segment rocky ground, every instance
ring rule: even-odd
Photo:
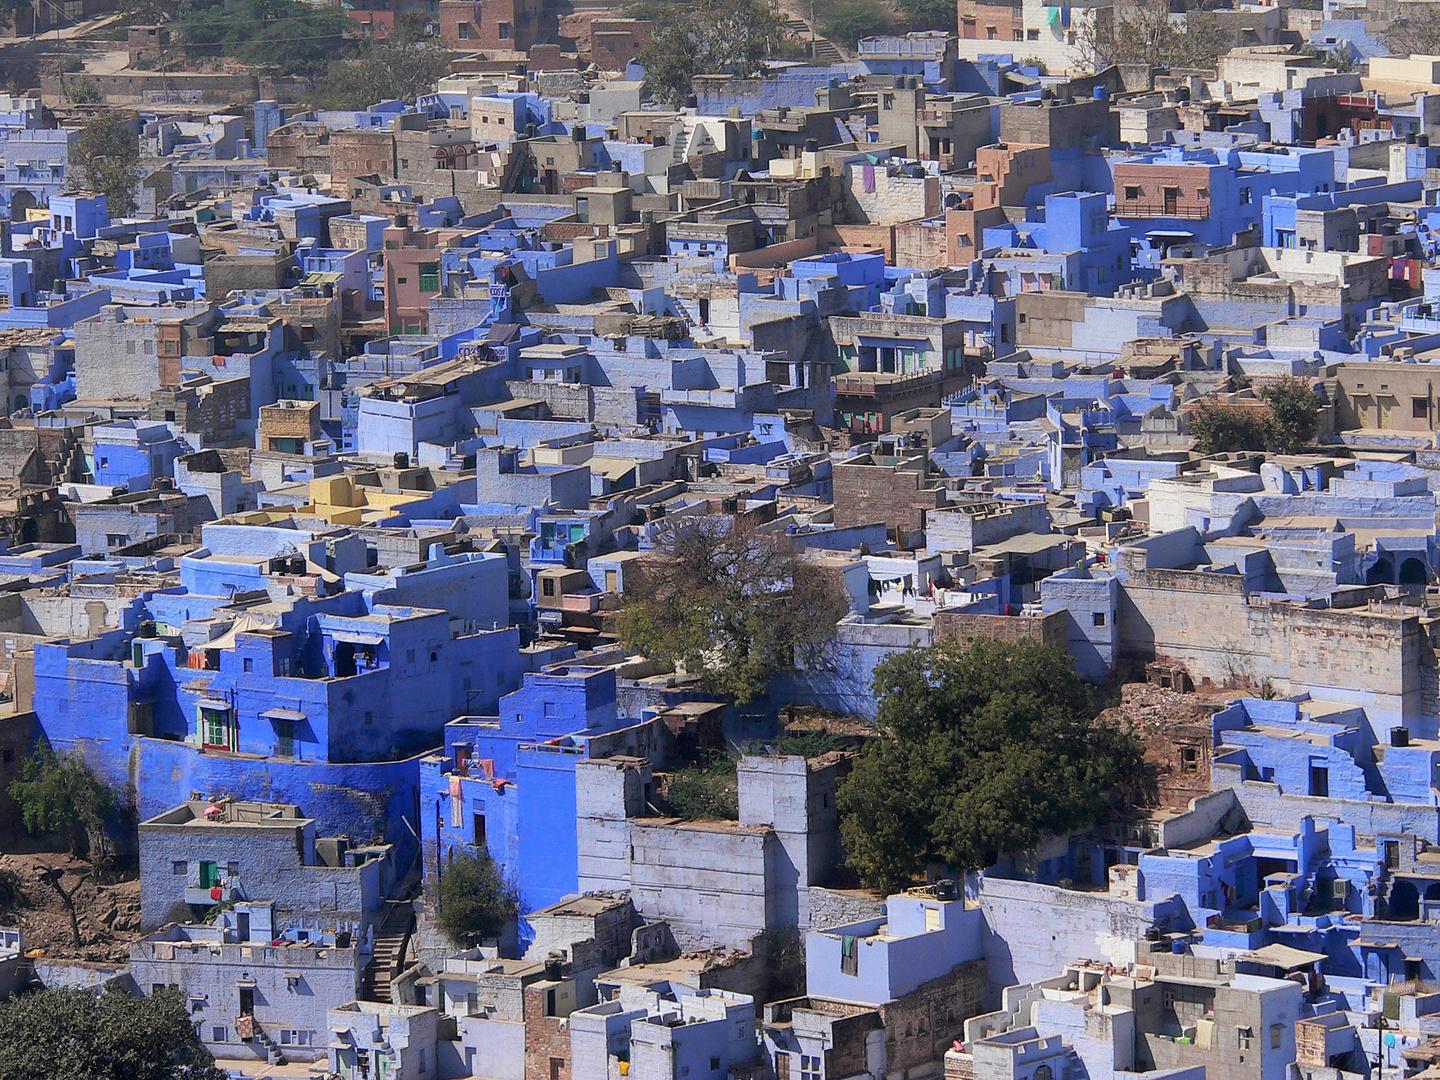
[[[1177,724],[1190,724],[1206,720],[1236,696],[1235,691],[1208,693],[1179,693],[1146,683],[1128,683],[1121,686],[1119,702],[1102,712],[1101,719],[1114,723],[1128,722],[1134,726],[1138,735],[1143,738]]]
[[[0,854],[0,926],[21,928],[27,954],[93,961],[125,960],[131,943],[139,937],[140,893],[138,878],[131,875],[97,881],[92,865],[84,860],[52,852],[19,853],[8,851]],[[75,946],[71,918],[61,895],[45,876],[60,869],[60,886],[69,894],[72,890],[81,933],[81,946]]]

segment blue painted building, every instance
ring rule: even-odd
[[[1055,256],[1066,256],[1061,271],[1063,288],[1101,296],[1112,296],[1118,286],[1131,280],[1130,231],[1123,226],[1110,220],[1106,195],[1088,192],[1069,192],[1045,197],[1043,210],[1023,222],[986,228],[983,233],[983,247],[1032,249]],[[1005,257],[1002,252],[997,262],[1003,264]],[[1026,290],[1011,288],[1010,293]]]
[[[1245,149],[1190,149],[1174,146],[1109,159],[1114,197],[1114,215],[1139,245],[1154,235],[1220,245],[1231,243],[1235,233],[1261,224],[1264,195],[1302,195],[1331,193],[1337,186],[1334,151],[1328,148],[1280,147],[1269,150]]]
[[[576,761],[622,754],[664,764],[670,755],[670,734],[661,719],[628,719],[618,713],[615,669],[557,666],[526,674],[520,689],[500,699],[497,716],[465,716],[446,725],[443,753],[424,758],[420,766],[421,829],[427,882],[432,886],[454,850],[487,851],[521,890],[523,911],[552,904],[578,888]]]
[[[97,426],[93,431],[92,472],[95,483],[132,492],[150,490],[156,479],[173,477],[175,459],[190,452],[190,448],[177,439],[166,424],[131,420]]]

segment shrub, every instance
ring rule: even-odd
[[[436,922],[439,928],[452,943],[461,947],[470,947],[481,940],[498,937],[519,913],[519,893],[514,884],[506,881],[500,869],[488,854],[474,855],[456,852],[452,849],[451,858],[445,862],[438,886]]]

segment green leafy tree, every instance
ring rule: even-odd
[[[437,888],[436,921],[439,928],[452,943],[461,947],[470,947],[479,940],[497,937],[519,913],[519,893],[514,884],[506,881],[499,867],[486,853],[479,856],[457,853],[452,851],[452,858],[445,861]]]
[[[297,0],[190,0],[170,26],[178,42],[190,53],[223,55],[279,75],[314,77],[324,72],[334,60],[352,50],[356,25],[337,7],[320,7]]]
[[[617,625],[626,646],[653,659],[669,661],[700,677],[702,686],[743,706],[765,691],[771,676],[794,667],[798,650],[813,652],[832,639],[837,622],[849,610],[849,598],[837,574],[796,553],[782,534],[760,531],[735,518],[716,515],[679,519],[659,536],[656,553],[641,562],[629,575]]]
[[[957,5],[946,0],[900,0],[899,6],[911,30],[944,30],[954,34],[957,29]]]
[[[690,93],[694,76],[717,73],[746,79],[763,71],[767,60],[786,59],[799,55],[799,47],[789,38],[783,17],[763,0],[699,0],[687,5],[674,5],[668,15],[656,21],[651,38],[638,58],[646,72],[646,89],[654,99],[679,107]]]
[[[435,38],[425,38],[411,20],[399,20],[395,31],[386,37],[365,42],[355,57],[333,60],[318,89],[318,102],[330,108],[361,109],[380,101],[394,99],[413,101],[420,95],[432,92],[436,82],[448,73],[449,54]]]
[[[162,25],[171,21],[179,14],[180,0],[120,0],[117,10],[120,14],[127,17],[129,23],[144,25]]]
[[[138,206],[135,198],[140,178],[139,167],[138,138],[132,129],[130,115],[114,111],[107,111],[98,114],[87,122],[70,149],[68,157],[69,166],[66,187],[70,192],[89,192],[106,195],[109,213],[114,217],[134,214]],[[83,82],[72,91],[72,100],[83,86]]]
[[[672,0],[637,0],[623,9],[626,18],[636,20],[645,20],[660,23],[667,23],[675,19],[683,10],[680,5]]]
[[[818,29],[823,36],[853,49],[861,38],[892,33],[896,27],[895,20],[887,7],[867,0],[830,0],[818,14]]]
[[[671,774],[665,792],[665,802],[671,814],[685,820],[739,820],[737,760],[722,752],[714,752],[707,760],[696,766],[679,770]]]
[[[8,1080],[215,1080],[225,1080],[227,1073],[216,1065],[190,1021],[180,989],[169,987],[143,998],[112,989],[98,994],[85,988],[45,989],[0,1003],[0,1076]]]
[[[842,835],[850,864],[867,887],[888,892],[914,882],[929,861],[941,861],[957,871],[983,870],[1003,854],[1026,851],[1045,836],[1090,826],[1109,810],[1143,800],[1151,791],[1141,742],[1127,731],[1095,723],[1095,695],[1078,677],[1066,653],[1052,645],[979,641],[967,649],[948,644],[908,651],[881,663],[873,676],[881,738],[869,743],[839,793]]]
[[[98,104],[102,102],[104,98],[94,80],[86,77],[82,77],[69,82],[65,95],[70,103],[75,105]]]
[[[1194,449],[1204,455],[1265,450],[1268,442],[1267,420],[1258,409],[1203,402],[1196,407],[1189,422],[1189,430],[1195,441]]]
[[[1261,396],[1269,406],[1267,429],[1271,440],[1282,453],[1291,454],[1297,453],[1314,439],[1318,426],[1319,405],[1313,389],[1307,381],[1299,378],[1288,377],[1265,386],[1261,391]]]
[[[24,765],[22,779],[13,782],[7,791],[19,805],[26,829],[34,836],[55,835],[60,837],[72,854],[82,856],[88,853],[91,835],[96,836],[103,846],[106,820],[117,810],[114,792],[96,774],[79,753],[71,752],[57,756],[48,745],[41,745]]]

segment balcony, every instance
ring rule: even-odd
[[[884,373],[855,373],[835,376],[834,389],[837,397],[843,396],[876,398],[897,396],[920,390],[925,386],[942,381],[943,372],[936,371],[907,376]]]
[[[1115,216],[1119,218],[1151,219],[1158,218],[1172,218],[1186,220],[1207,220],[1211,214],[1211,206],[1208,201],[1184,200],[1125,200],[1116,201]]]
[[[946,38],[913,39],[901,37],[884,36],[860,40],[857,51],[862,56],[874,59],[895,58],[918,58],[939,60],[943,58],[946,46]]]
[[[184,902],[189,905],[207,907],[216,904],[235,900],[241,898],[241,892],[236,884],[220,883],[213,886],[206,887],[195,885],[186,887],[183,894]]]

